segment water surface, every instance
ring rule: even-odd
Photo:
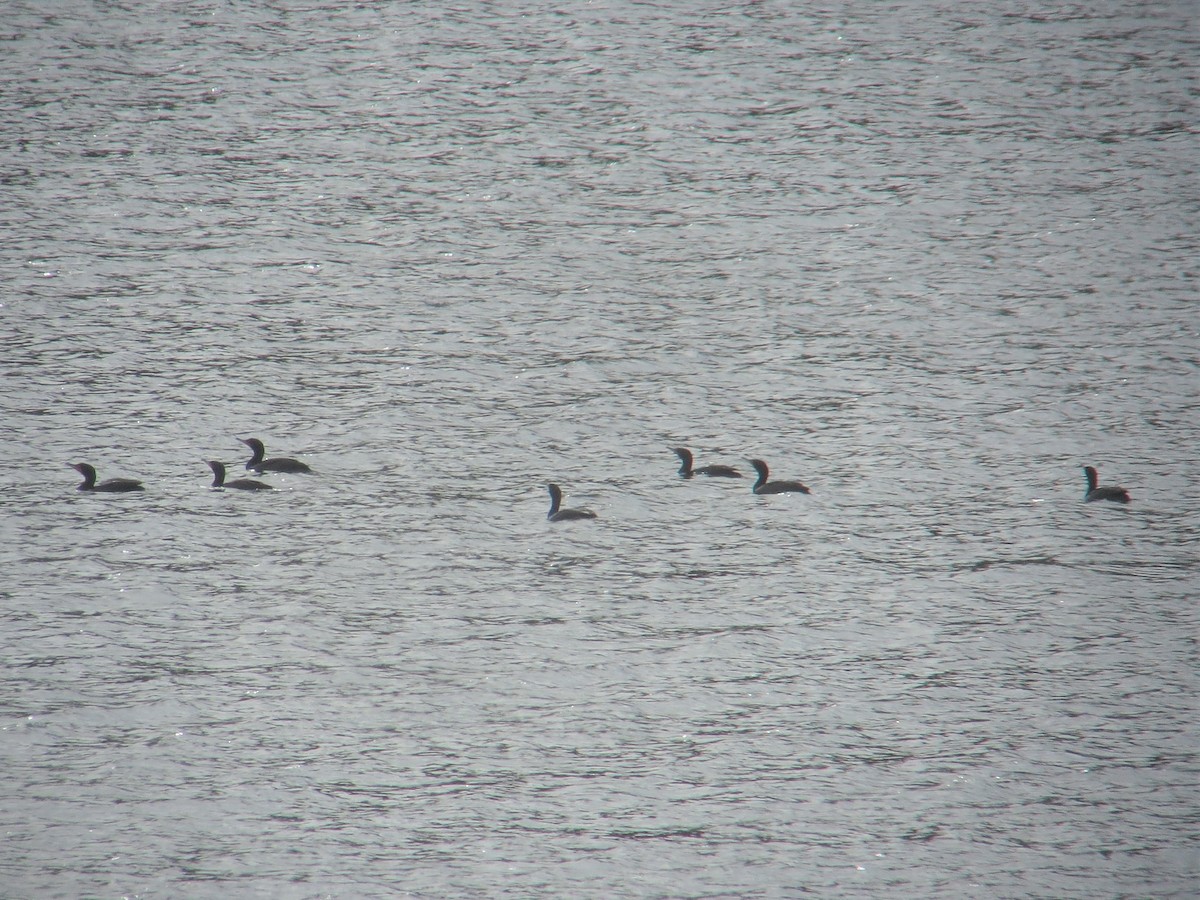
[[[17,4],[3,23],[4,124],[0,432],[8,456],[1,564],[3,888],[11,896],[830,897],[1189,896],[1197,881],[1197,545],[1196,32],[1192,4],[963,7],[959,4],[722,5],[609,2],[566,8],[382,3],[350,8],[319,2],[252,5]],[[316,476],[271,476],[272,494],[209,491],[208,458],[240,466],[248,435],[314,466]],[[804,479],[812,495],[753,497],[747,480],[680,481],[670,446],[692,446],[700,464],[767,458],[776,477]],[[142,495],[81,495],[69,462],[146,481]],[[1082,504],[1084,463],[1131,489],[1132,505]],[[557,527],[545,522],[547,480],[601,518]]]

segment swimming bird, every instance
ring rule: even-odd
[[[1098,487],[1098,472],[1093,466],[1085,466],[1084,469],[1087,481],[1087,488],[1084,498],[1085,502],[1091,502],[1105,500],[1123,503],[1128,503],[1131,499],[1126,489],[1118,486],[1110,486]]]
[[[81,491],[108,492],[123,492],[144,491],[143,483],[135,479],[115,478],[96,483],[97,472],[92,465],[85,463],[69,464],[83,476],[84,480],[77,488]]]
[[[752,488],[754,493],[760,495],[794,492],[807,494],[811,492],[809,488],[801,482],[792,480],[768,481],[769,471],[766,461],[758,459],[749,460],[759,476]]]
[[[272,485],[260,481],[249,479],[235,479],[231,481],[225,481],[226,468],[223,463],[216,461],[209,461],[208,464],[214,475],[212,489],[229,488],[256,491],[273,489]]]
[[[712,477],[737,478],[742,477],[740,472],[732,467],[724,465],[711,465],[693,469],[693,455],[687,448],[677,447],[671,448],[681,461],[681,466],[677,473],[683,478],[689,479],[696,475]]]
[[[574,520],[593,519],[597,518],[596,512],[585,509],[574,509],[570,508],[560,509],[562,494],[561,488],[556,484],[551,483],[547,485],[551,500],[551,505],[547,517],[549,521],[554,522]]]
[[[264,471],[270,471],[286,473],[311,474],[313,470],[306,464],[293,458],[287,458],[281,457],[264,459],[265,447],[262,441],[256,438],[238,439],[252,450],[253,456],[246,464],[245,468],[260,473]]]

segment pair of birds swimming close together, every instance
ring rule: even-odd
[[[750,463],[757,473],[757,479],[751,489],[755,495],[766,495],[782,493],[810,493],[809,487],[798,481],[781,480],[769,481],[769,469],[766,462],[760,459],[750,459]],[[715,465],[693,468],[693,455],[687,448],[671,448],[682,463],[678,474],[687,480],[695,476],[730,478],[742,478],[741,472],[729,465]],[[1130,502],[1130,496],[1124,487],[1108,486],[1098,487],[1098,472],[1093,466],[1084,466],[1087,482],[1087,488],[1084,498],[1085,502],[1107,500],[1124,503]],[[564,521],[596,518],[596,514],[590,510],[561,508],[562,492],[558,484],[548,484],[551,506],[548,515],[549,521]]]
[[[265,458],[265,447],[263,442],[256,438],[238,439],[249,447],[253,455],[245,465],[246,469],[261,474],[265,472],[277,472],[297,474],[311,474],[311,468],[301,461],[286,457]],[[77,490],[113,493],[120,493],[145,490],[141,481],[125,478],[115,478],[96,483],[96,469],[88,463],[71,464],[85,478]],[[230,488],[255,491],[273,489],[270,484],[252,479],[243,478],[226,481],[226,468],[223,463],[209,460],[208,464],[214,475],[213,488]]]
[[[265,458],[265,444],[257,438],[240,439],[254,454],[244,467],[259,474],[266,472],[279,472],[297,474],[311,474],[311,468],[301,461],[287,457]],[[116,478],[97,483],[96,469],[86,462],[71,465],[85,478],[77,490],[118,493],[144,490],[142,483],[134,479]],[[758,476],[751,490],[756,495],[787,493],[810,493],[809,488],[798,480],[769,480],[769,469],[766,462],[760,459],[750,461]],[[693,468],[693,454],[686,447],[671,448],[682,462],[678,474],[686,480],[696,476],[731,478],[742,478],[741,472],[726,465],[712,465]],[[1099,486],[1097,470],[1091,466],[1084,466],[1087,488],[1084,498],[1085,502],[1105,500],[1124,503],[1131,502],[1126,488],[1115,486]],[[547,484],[551,500],[547,519],[554,522],[598,518],[594,512],[584,509],[562,508],[562,489],[556,484]],[[226,481],[226,466],[219,461],[208,461],[215,477],[211,487],[247,490],[270,490],[272,485],[252,479],[237,479]]]

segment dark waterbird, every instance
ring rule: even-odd
[[[208,464],[215,476],[211,487],[215,489],[228,488],[255,491],[273,489],[272,485],[259,481],[243,478],[226,481],[226,468],[223,463],[216,461],[209,461]]]
[[[689,449],[680,447],[671,448],[681,461],[681,466],[677,473],[683,478],[689,479],[696,475],[709,477],[738,478],[742,477],[740,472],[730,466],[724,465],[711,465],[693,469],[693,455]]]
[[[754,494],[763,495],[785,493],[791,492],[807,494],[811,492],[808,487],[799,481],[791,480],[785,480],[769,481],[769,470],[766,462],[760,459],[753,459],[749,461],[759,476],[752,488]]]
[[[549,521],[554,522],[576,520],[593,519],[597,518],[596,513],[586,509],[560,508],[562,497],[562,490],[557,484],[551,483],[547,485],[551,500],[551,505],[547,517]]]
[[[140,491],[144,490],[142,482],[133,479],[123,478],[115,478],[96,483],[97,474],[95,468],[87,463],[69,464],[83,476],[84,480],[77,488],[81,491],[104,492],[118,493]]]
[[[1083,467],[1087,481],[1087,487],[1084,498],[1085,502],[1092,502],[1105,500],[1123,503],[1129,503],[1131,499],[1126,489],[1118,486],[1098,486],[1098,471],[1090,465]]]
[[[311,474],[312,470],[308,465],[296,459],[284,457],[264,458],[265,452],[265,444],[257,438],[238,439],[250,448],[253,454],[251,459],[246,463],[245,468],[261,473],[265,471],[300,474]]]

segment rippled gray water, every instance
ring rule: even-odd
[[[1187,897],[1200,880],[1197,740],[1198,404],[1196,25],[1193,4],[859,3],[832,11],[812,3],[363,4],[15,3],[0,26],[4,134],[0,319],[5,487],[0,592],[1,893],[5,896],[830,897]],[[240,463],[249,434],[314,465],[316,476],[271,476],[273,494],[210,492],[206,459]],[[777,477],[805,479],[812,495],[751,496],[748,481],[680,481],[669,447],[684,444],[705,464],[766,457]],[[146,481],[143,495],[80,495],[69,462]],[[1085,461],[1135,496],[1130,506],[1081,503]],[[545,522],[549,479],[601,519],[557,526]]]

